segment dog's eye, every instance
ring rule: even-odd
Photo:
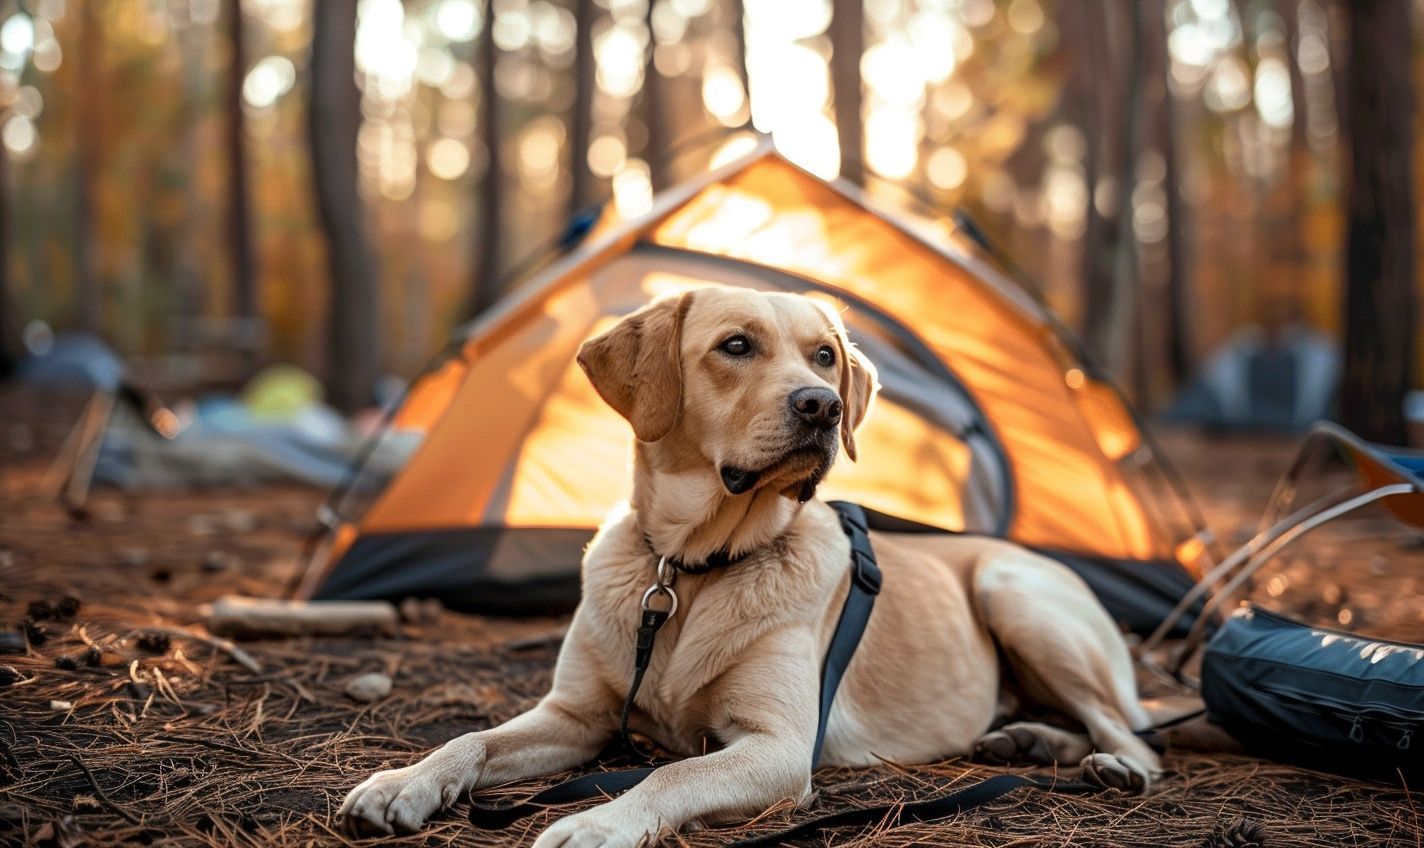
[[[816,363],[823,367],[829,367],[835,364],[836,356],[834,349],[827,345],[822,345],[816,352],[814,358]]]
[[[752,352],[752,347],[750,342],[745,336],[739,335],[735,335],[725,340],[719,346],[719,350],[731,356],[738,357],[746,356]]]

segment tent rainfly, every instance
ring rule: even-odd
[[[1191,585],[1207,539],[1182,491],[1172,489],[1137,420],[1115,389],[1080,360],[1077,346],[1039,302],[965,249],[953,247],[944,223],[878,212],[857,185],[823,180],[794,166],[764,140],[744,156],[659,195],[648,213],[626,220],[609,208],[575,246],[458,334],[443,356],[417,378],[369,453],[387,460],[357,468],[324,510],[331,531],[309,565],[299,595],[328,599],[435,597],[454,609],[516,615],[570,606],[577,600],[579,556],[595,529],[630,490],[631,429],[601,401],[574,361],[579,344],[655,297],[712,285],[794,292],[825,299],[841,311],[853,340],[878,367],[884,390],[858,437],[860,462],[839,462],[821,489],[822,496],[856,501],[875,513],[880,527],[995,534],[1053,555],[1080,573],[1123,625],[1150,631]],[[393,473],[389,457],[403,449],[410,457]]]

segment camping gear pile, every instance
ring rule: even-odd
[[[321,385],[311,374],[291,365],[274,365],[255,374],[237,395],[212,394],[166,406],[128,381],[121,361],[98,342],[83,346],[62,337],[51,352],[22,363],[21,378],[45,387],[87,387],[94,392],[69,435],[49,478],[71,509],[81,509],[91,484],[115,485],[128,490],[176,489],[225,485],[251,486],[289,481],[327,488],[340,484],[357,458],[374,467],[399,468],[419,440],[393,432],[381,441],[380,450],[366,455],[369,433],[356,421],[350,421],[324,403]]]
[[[1424,730],[1424,644],[1377,640],[1315,626],[1250,603],[1237,609],[1206,642],[1198,683],[1211,720],[1267,754],[1359,772],[1390,774],[1395,767],[1415,770],[1424,767],[1424,746],[1415,745],[1415,736]],[[1311,431],[1268,503],[1259,533],[1209,573],[1143,645],[1143,653],[1156,647],[1196,597],[1215,585],[1215,593],[1176,652],[1170,670],[1179,675],[1209,634],[1206,622],[1236,599],[1245,582],[1292,543],[1317,527],[1378,503],[1403,523],[1424,530],[1424,452],[1368,443],[1337,425],[1321,421]],[[1330,468],[1330,463],[1349,470],[1346,485],[1332,487],[1306,504],[1298,503],[1310,477]]]

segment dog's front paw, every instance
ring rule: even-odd
[[[396,831],[411,832],[417,830],[432,814],[454,803],[461,793],[475,785],[483,768],[485,749],[478,734],[472,733],[452,740],[415,765],[376,773],[352,790],[336,814],[344,826],[358,834],[377,832],[390,834]]]
[[[434,813],[453,802],[458,796],[461,787],[421,764],[408,767],[378,772],[349,792],[337,815],[348,829],[358,834],[373,832],[391,834],[398,830],[404,832],[414,832]]]
[[[641,817],[625,815],[621,811],[609,809],[612,803],[601,806],[557,821],[541,834],[534,844],[534,848],[635,848],[644,843],[647,837],[656,835],[657,827],[637,824]]]

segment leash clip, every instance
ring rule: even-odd
[[[664,612],[667,618],[671,618],[676,612],[678,605],[678,598],[671,586],[676,582],[677,572],[666,556],[659,558],[654,584],[645,591],[640,602],[641,610],[646,613],[651,611]],[[669,606],[665,611],[656,609],[652,604],[652,599],[658,595],[665,596],[668,600]]]

